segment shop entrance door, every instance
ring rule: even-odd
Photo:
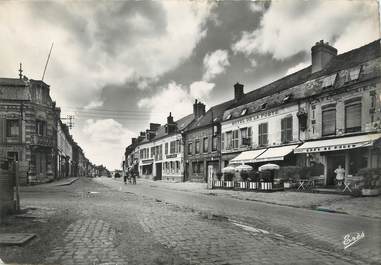
[[[161,180],[162,178],[162,163],[156,163],[156,178],[157,180]]]
[[[340,164],[343,169],[345,166],[345,155],[343,154],[339,154],[335,155],[328,155],[327,158],[327,186],[331,186],[336,184],[336,175],[334,171],[338,168],[338,167]]]

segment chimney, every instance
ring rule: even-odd
[[[169,115],[167,118],[167,126],[169,124],[173,124],[174,123],[173,118],[171,114],[171,111]]]
[[[157,123],[150,123],[150,129],[148,130],[153,131],[157,131],[158,129],[161,125]]]
[[[204,115],[205,115],[205,104],[201,103],[203,102],[198,102],[196,98],[194,105],[193,106],[193,113],[195,118],[198,118]]]
[[[322,41],[316,43],[311,49],[312,65],[312,73],[317,72],[323,69],[331,60],[333,58],[337,55],[337,51],[334,47],[330,46],[328,42],[324,43],[323,39]]]
[[[234,100],[237,101],[241,99],[242,97],[243,99],[244,93],[243,88],[244,90],[244,85],[237,82],[234,86]]]
[[[172,133],[176,131],[176,123],[175,123],[171,114],[171,111],[169,115],[167,118],[167,123],[165,127],[165,130],[167,134],[168,134]]]
[[[137,138],[133,138],[131,139],[132,141],[132,145],[136,145],[137,143]]]

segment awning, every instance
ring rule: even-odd
[[[266,149],[257,149],[259,150],[255,150],[247,151],[243,152],[236,157],[232,159],[229,163],[232,164],[251,163],[254,163],[256,158],[263,153]]]
[[[255,159],[255,163],[256,162],[273,161],[284,160],[284,156],[285,156],[292,152],[298,145],[290,145],[288,146],[283,146],[270,148],[268,149],[258,157]]]
[[[373,145],[375,141],[381,138],[381,134],[380,133],[376,134],[372,134],[355,136],[351,136],[331,139],[314,141],[306,142],[299,147],[295,149],[294,153],[306,153],[325,152],[343,150],[371,146]]]

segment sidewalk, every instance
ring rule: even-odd
[[[34,185],[20,186],[21,191],[22,190],[26,190],[36,186],[41,187],[46,187],[63,186],[70,185],[79,179],[80,178],[74,177],[70,177],[68,178],[58,179],[58,180],[51,182],[47,183],[43,183]]]
[[[187,182],[177,183],[161,181],[155,181],[144,179],[137,179],[138,184],[148,185],[152,187],[156,187],[162,189],[169,189],[197,193],[207,195],[224,196],[242,200],[256,201],[285,206],[302,208],[315,209],[323,211],[327,211],[345,213],[356,216],[363,216],[375,218],[381,218],[381,196],[368,198],[364,197],[353,197],[349,195],[324,194],[316,193],[308,193],[292,191],[284,191],[268,193],[230,190],[219,190],[221,189],[207,190],[207,183],[199,183]],[[117,181],[123,181],[120,179],[113,179]]]

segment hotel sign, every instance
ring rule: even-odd
[[[271,110],[250,116],[247,117],[242,119],[236,120],[232,122],[232,125],[237,125],[246,123],[260,119],[269,117],[274,116],[278,114],[278,110]]]

